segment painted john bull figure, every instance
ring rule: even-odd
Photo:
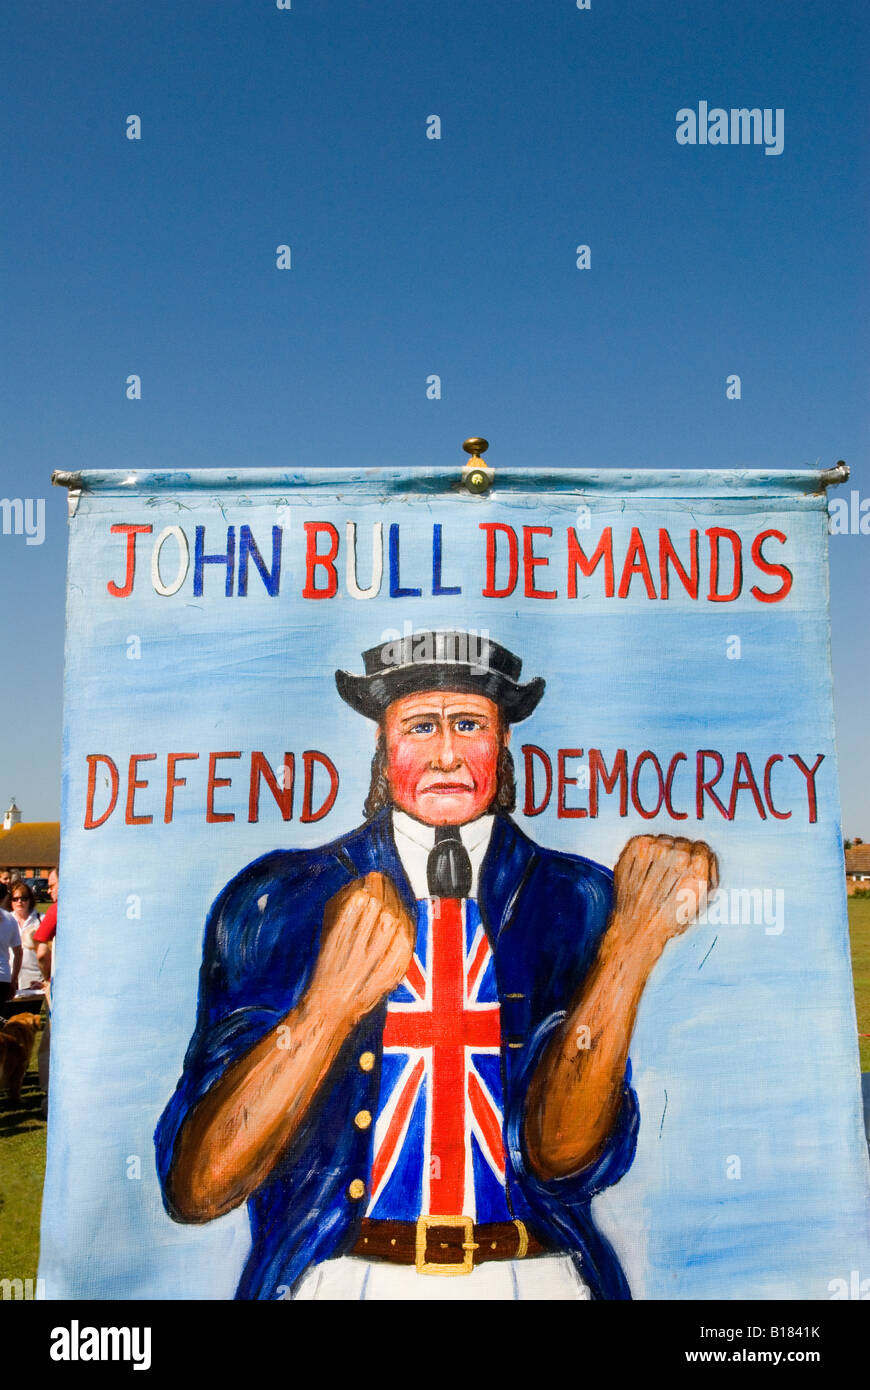
[[[157,1160],[167,1210],[179,1222],[204,1223],[247,1202],[253,1242],[237,1298],[631,1298],[615,1252],[591,1220],[592,1197],[621,1178],[633,1160],[639,1119],[627,1054],[641,993],[669,940],[685,929],[686,889],[700,902],[717,881],[717,859],[706,844],[665,836],[636,836],[625,845],[613,872],[581,856],[548,850],[529,839],[515,823],[511,727],[531,714],[544,694],[544,679],[521,680],[521,659],[497,643],[439,631],[365,652],[363,676],[337,671],[338,694],[377,729],[365,824],[320,849],[274,851],[248,865],[220,893],[207,920],[196,1027],[178,1086],[157,1127]]]

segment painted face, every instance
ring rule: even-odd
[[[405,696],[393,702],[386,711],[383,731],[386,747],[386,773],[395,805],[419,821],[432,825],[466,824],[487,812],[496,794],[499,753],[509,734],[503,732],[497,703],[483,696],[456,692],[433,691]]]

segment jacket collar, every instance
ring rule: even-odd
[[[387,874],[392,880],[413,918],[416,908],[414,894],[397,851],[391,827],[390,810],[388,805],[369,822],[353,833],[336,848],[336,857],[356,876],[362,876],[375,871]]]
[[[481,869],[479,895],[493,939],[497,939],[510,925],[518,901],[538,857],[537,846],[522,833],[512,820],[505,816],[496,815],[489,846]]]

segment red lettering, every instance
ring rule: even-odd
[[[768,538],[773,538],[782,543],[786,543],[787,536],[779,530],[771,529],[758,534],[754,539],[751,550],[752,558],[757,567],[766,574],[779,576],[783,580],[780,589],[770,594],[755,586],[751,587],[750,592],[759,602],[772,603],[780,601],[786,597],[793,585],[793,574],[787,566],[779,564],[773,564],[765,560],[762,554],[762,544]]]
[[[105,822],[115,808],[119,787],[119,775],[117,767],[112,759],[105,755],[87,755],[88,777],[85,814],[83,828],[87,830],[96,828]],[[96,788],[97,764],[101,762],[107,765],[110,781],[110,798],[108,807],[99,818],[94,818],[94,803]]]
[[[710,541],[710,590],[707,596],[709,601],[722,602],[733,601],[740,595],[742,588],[742,550],[740,538],[736,532],[727,528],[711,527],[704,532]],[[726,539],[731,543],[734,563],[734,576],[732,590],[727,594],[718,593],[719,567],[719,539]]]
[[[636,811],[645,819],[653,819],[659,812],[665,798],[665,787],[663,774],[657,756],[649,750],[644,750],[637,759],[633,769],[631,781],[631,800]],[[653,762],[658,777],[659,789],[659,796],[655,808],[651,811],[645,810],[640,801],[638,788],[641,770],[646,761]]]
[[[115,582],[110,580],[107,584],[107,589],[110,595],[121,598],[127,598],[132,592],[135,574],[135,557],[136,535],[141,534],[149,534],[153,529],[151,525],[139,525],[117,524],[110,527],[111,534],[122,534],[127,536],[126,553],[126,572],[123,586],[118,586]]]
[[[526,816],[536,816],[542,813],[548,804],[552,793],[553,781],[551,761],[546,753],[538,746],[529,744],[522,747],[524,762],[525,784],[525,794],[523,812]],[[545,792],[541,805],[535,806],[534,758],[539,758],[543,766],[545,779]]]
[[[623,599],[628,596],[631,580],[635,574],[639,574],[643,577],[649,599],[653,599],[657,597],[644,545],[640,532],[637,527],[633,527],[631,533],[630,540],[618,591],[618,598]]]
[[[659,528],[659,561],[661,592],[661,597],[664,601],[669,598],[669,578],[668,565],[672,565],[681,582],[691,598],[697,599],[699,592],[699,532],[695,529],[690,530],[689,534],[691,553],[689,575],[685,570],[676,551],[666,528]]]
[[[303,807],[301,817],[301,823],[315,822],[324,818],[332,808],[337,795],[339,784],[338,772],[331,760],[324,754],[317,751],[304,751],[303,756],[304,779],[303,792]],[[316,812],[312,809],[313,797],[313,772],[316,762],[325,768],[330,778],[330,787],[320,808]]]
[[[164,823],[172,822],[174,811],[174,794],[176,787],[187,785],[187,778],[175,777],[175,769],[178,762],[184,760],[195,760],[199,758],[199,753],[169,753],[167,757],[167,772],[164,817]]]
[[[315,600],[331,598],[336,594],[338,587],[338,577],[334,562],[338,553],[339,545],[339,535],[335,526],[327,522],[311,522],[305,521],[304,526],[306,534],[306,581],[302,593],[303,598]],[[319,554],[318,549],[318,537],[321,533],[329,536],[329,548],[327,554]],[[325,588],[318,588],[315,583],[315,573],[320,566],[327,571]]]
[[[815,775],[825,755],[821,754],[817,755],[816,761],[812,769],[808,768],[799,755],[791,754],[790,758],[796,764],[807,780],[809,823],[815,823],[817,819],[817,797],[815,785]]]
[[[782,755],[771,755],[765,765],[763,783],[765,800],[772,815],[779,819],[791,818],[792,812],[779,812],[775,807],[772,801],[771,778],[772,769],[775,764],[784,760]]]
[[[725,819],[731,819],[728,811],[713,789],[721,778],[724,770],[724,758],[720,753],[714,750],[698,750],[696,757],[696,813],[698,819],[704,819],[704,793],[706,792],[717,807]],[[712,759],[716,765],[716,773],[712,778],[706,779],[706,758]]]
[[[590,787],[589,804],[589,815],[595,818],[598,814],[598,778],[600,777],[607,794],[612,794],[618,778],[620,782],[620,817],[627,816],[628,800],[627,750],[621,749],[617,750],[612,773],[608,773],[602,754],[599,749],[590,749],[589,758]]]
[[[600,561],[604,560],[605,594],[608,598],[614,597],[614,573],[612,535],[612,528],[608,527],[603,531],[597,546],[591,557],[587,560],[574,528],[569,527],[567,532],[568,552],[568,598],[577,598],[578,591],[577,568],[586,577],[590,577]]]
[[[670,761],[665,780],[665,804],[669,815],[675,820],[688,819],[688,813],[675,811],[671,801],[672,784],[677,765],[681,761],[687,761],[687,756],[680,752],[674,755]]]
[[[566,759],[571,758],[582,758],[584,749],[563,749],[559,748],[557,758],[557,818],[583,818],[589,814],[586,808],[572,808],[567,806],[565,800],[566,787],[570,785],[576,786],[578,782],[577,778],[567,776],[565,767]]]
[[[524,591],[526,597],[545,599],[557,599],[557,590],[538,590],[535,586],[534,568],[538,566],[547,566],[549,562],[548,557],[535,557],[533,549],[533,539],[535,535],[552,536],[552,528],[544,526],[523,526],[523,535]]]
[[[292,819],[295,762],[293,753],[285,752],[283,762],[283,789],[279,784],[278,780],[271,766],[262,752],[254,751],[251,757],[248,821],[255,824],[259,819],[259,800],[261,779],[265,779],[267,785],[280,809],[284,822]]]
[[[512,527],[503,523],[480,523],[480,528],[486,532],[486,584],[482,592],[482,597],[493,598],[501,598],[510,596],[516,587],[518,576],[518,557],[519,551],[517,535]],[[505,533],[508,543],[508,583],[502,588],[496,588],[497,532]]]
[[[729,803],[729,810],[728,819],[733,820],[735,815],[738,790],[749,790],[753,797],[759,814],[762,819],[766,819],[766,814],[750,763],[748,755],[739,751],[736,756],[734,773]],[[741,781],[741,771],[746,775]]]
[[[206,823],[234,822],[235,818],[234,813],[217,813],[214,808],[214,793],[216,788],[231,786],[232,778],[216,778],[216,764],[219,759],[238,759],[242,756],[240,751],[210,752],[206,805]]]
[[[138,824],[149,824],[154,820],[152,815],[137,816],[134,812],[134,799],[136,790],[146,788],[151,784],[146,780],[136,780],[139,762],[154,760],[158,757],[155,753],[143,755],[131,755],[129,760],[128,773],[128,785],[125,814],[125,823],[129,825]]]

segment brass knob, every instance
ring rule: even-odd
[[[478,437],[472,437],[465,440],[462,445],[463,450],[473,458],[479,458],[489,449],[489,443],[486,439]]]

